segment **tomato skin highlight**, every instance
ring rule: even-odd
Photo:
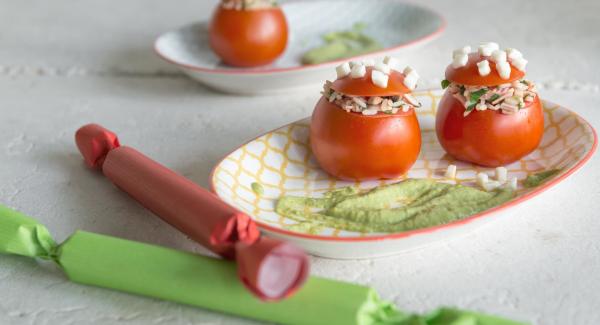
[[[239,67],[255,67],[269,64],[276,60],[284,51],[287,45],[288,35],[288,25],[283,11],[279,7],[265,9],[251,10],[242,10],[228,9],[218,6],[213,15],[209,28],[209,34],[210,44],[214,52],[228,65]]]
[[[311,148],[321,168],[330,174],[344,180],[367,180],[396,178],[407,172],[417,159],[421,145],[421,136],[419,124],[413,108],[408,112],[399,112],[395,114],[379,114],[372,116],[366,116],[359,113],[348,112],[322,98],[317,104],[312,116],[310,135]]]
[[[465,110],[463,105],[447,91],[439,103],[436,116],[436,131],[438,139],[445,151],[456,159],[469,162],[488,167],[495,167],[507,165],[518,160],[535,150],[541,142],[544,130],[544,120],[542,106],[538,96],[529,104],[512,115],[504,114],[499,111],[488,110],[471,112],[467,117],[462,116]]]

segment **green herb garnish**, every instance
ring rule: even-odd
[[[499,94],[493,94],[491,98],[488,100],[491,102],[493,102],[501,97]]]
[[[471,110],[475,107],[481,97],[486,94],[488,90],[484,89],[480,89],[480,90],[474,92],[470,94],[468,105],[467,109],[468,108],[471,108]]]
[[[451,83],[450,81],[444,79],[444,80],[441,81],[441,85],[442,89],[446,89]]]

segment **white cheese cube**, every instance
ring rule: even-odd
[[[387,88],[388,84],[389,76],[384,73],[378,70],[373,70],[371,76],[373,84],[381,88]]]
[[[416,78],[417,80],[421,78],[420,77],[416,70],[412,69],[414,70],[412,70],[407,74],[404,76],[410,76]]]
[[[458,56],[457,56],[453,59],[452,66],[452,67],[456,69],[457,68],[463,67],[467,64],[468,60],[468,55],[463,54]]]
[[[491,57],[492,61],[496,62],[497,63],[507,61],[507,54],[505,51],[499,50],[494,50],[492,53]]]
[[[506,168],[504,167],[497,167],[495,171],[496,180],[501,183],[504,184],[507,180],[508,172]]]
[[[408,75],[411,71],[415,71],[414,70],[412,67],[408,66],[406,66],[403,71],[404,76],[405,75]]]
[[[483,187],[483,184],[487,183],[489,180],[489,176],[486,174],[481,172],[476,175],[476,181],[479,186]]]
[[[468,55],[471,51],[471,47],[467,45],[462,48],[456,49],[453,52],[453,58],[460,55],[464,54]]]
[[[375,63],[374,69],[383,73],[387,75],[390,74],[391,71],[390,66],[389,66],[386,64],[381,62],[376,64]]]
[[[488,76],[491,71],[490,65],[488,60],[484,60],[477,63],[478,71],[480,76]]]
[[[501,185],[499,182],[495,181],[489,181],[485,183],[482,186],[484,190],[488,192],[498,189]]]
[[[485,46],[480,46],[478,50],[479,50],[479,54],[482,56],[490,56],[492,54],[493,50],[492,48]]]
[[[495,42],[484,42],[486,43],[482,43],[481,46],[484,46],[489,48],[492,49],[492,52],[499,49],[499,44]]]
[[[448,166],[446,171],[445,173],[445,177],[451,179],[455,179],[456,177],[456,173],[457,169],[456,165],[452,165],[452,164]]]
[[[523,57],[522,53],[518,50],[513,48],[510,48],[506,49],[506,50],[508,57],[508,59],[513,60],[518,58],[522,58]]]
[[[404,78],[403,83],[404,85],[411,90],[413,90],[416,88],[418,80],[418,75],[411,73],[410,73]]]
[[[387,65],[393,70],[398,70],[399,64],[400,63],[398,59],[394,58],[395,57],[386,56],[383,61],[383,63]]]
[[[498,73],[502,79],[509,79],[511,74],[511,69],[510,64],[506,61],[502,62],[500,62],[496,63],[496,69]]]
[[[350,61],[349,63],[351,68],[352,68],[358,65],[363,65],[363,63],[359,61]]]
[[[526,71],[526,66],[528,62],[527,60],[521,57],[519,58],[513,59],[511,63],[517,69],[524,72]]]
[[[344,63],[336,67],[337,78],[340,79],[345,77],[349,75],[351,72],[350,64],[347,62]]]
[[[361,78],[365,76],[366,74],[366,68],[364,65],[360,64],[359,65],[355,65],[351,70],[351,77],[354,78]]]

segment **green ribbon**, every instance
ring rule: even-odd
[[[177,302],[249,318],[282,324],[375,325],[519,325],[524,324],[477,313],[452,309],[440,309],[425,315],[408,314],[398,310],[393,304],[381,300],[373,289],[359,285],[315,277],[311,277],[304,286],[293,296],[280,302],[266,303],[259,300],[248,292],[237,278],[236,265],[232,262],[137,242],[81,231],[77,231],[58,247],[45,227],[29,217],[0,205],[0,253],[13,254],[35,258],[53,259],[63,270],[71,281]]]

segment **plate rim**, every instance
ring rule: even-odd
[[[466,218],[449,223],[431,227],[383,235],[358,237],[344,237],[317,235],[296,232],[276,227],[261,221],[250,215],[251,219],[262,229],[280,235],[303,239],[307,239],[319,241],[338,242],[369,242],[389,240],[395,240],[410,237],[416,235],[430,233],[470,223],[476,220],[491,216],[496,213],[512,207],[537,196],[561,182],[583,167],[596,152],[598,145],[598,135],[592,124],[576,112],[562,105],[546,100],[542,100],[545,106],[554,105],[562,108],[568,111],[587,125],[592,132],[593,138],[593,143],[588,153],[567,171],[522,196],[508,202],[495,207],[470,216]],[[242,144],[227,154],[214,166],[209,175],[209,190],[220,199],[222,199],[216,191],[215,178],[216,172],[220,165],[232,154],[239,149],[264,136],[290,125],[311,118],[309,116],[281,126],[260,135]],[[441,90],[439,89],[429,89],[429,91]],[[235,205],[235,209],[239,210]]]
[[[192,22],[169,31],[160,34],[155,40],[153,44],[153,51],[163,60],[180,68],[209,74],[220,75],[274,75],[287,72],[308,71],[312,71],[344,62],[368,57],[379,56],[383,54],[426,43],[433,40],[441,35],[447,29],[447,20],[437,11],[427,6],[415,3],[411,1],[395,0],[386,0],[392,2],[399,2],[425,10],[438,17],[441,23],[437,30],[433,32],[405,43],[366,54],[310,65],[300,65],[292,67],[282,68],[271,68],[259,70],[246,70],[238,71],[229,69],[209,68],[184,63],[176,61],[159,50],[158,43],[163,37],[169,33],[176,32],[186,27],[201,23],[208,22],[207,20]],[[301,3],[303,1],[295,0],[286,2],[282,6],[292,3]]]

